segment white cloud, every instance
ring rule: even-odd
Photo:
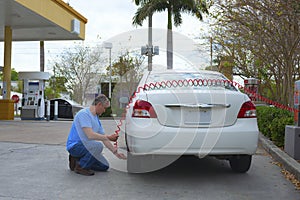
[[[131,31],[137,30],[138,29],[132,25],[132,20],[137,8],[133,2],[133,0],[107,0],[109,1],[92,0],[88,1],[84,0],[64,0],[67,2],[77,11],[87,18],[88,22],[86,26],[86,38],[84,42],[91,45],[101,44],[102,42]],[[39,42],[13,42],[13,48],[12,67],[19,71],[30,71],[34,70],[39,71]],[[179,27],[174,27],[174,32],[177,32],[193,40],[193,38],[200,35],[201,28],[203,28],[204,24],[200,22],[194,17],[186,15],[183,15],[183,24]],[[49,64],[49,60],[53,59],[65,48],[72,45],[76,41],[45,41],[45,69]],[[153,14],[153,29],[166,29],[167,25],[167,12]],[[154,45],[158,45],[162,48],[164,48],[166,41],[166,35],[161,35],[161,37],[154,41]],[[184,53],[186,57],[189,53],[191,61],[196,57],[200,57],[197,51],[193,50]],[[145,45],[147,40],[147,31],[140,37],[141,45]],[[3,49],[0,48],[0,60],[3,60]],[[143,26],[138,28],[147,28],[148,23],[146,19]],[[173,44],[184,42],[186,41],[177,41]],[[208,60],[208,56],[206,54],[204,60]],[[155,44],[156,42],[160,44]]]

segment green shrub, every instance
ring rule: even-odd
[[[271,134],[271,139],[274,143],[276,145],[280,147],[282,147],[284,146],[285,130],[285,126],[293,124],[294,121],[293,118],[286,116],[285,117],[277,118],[276,118],[272,121],[270,131],[271,129],[272,136]]]
[[[107,107],[109,108],[106,108],[106,111],[100,116],[103,117],[111,117],[112,112],[111,107]]]
[[[114,114],[118,117],[122,117],[123,113],[125,110],[125,108],[123,108],[115,107],[117,108],[113,107],[114,108],[110,107],[108,108],[107,108],[105,112],[100,116],[103,117],[112,117],[112,114]]]
[[[285,127],[286,125],[290,125],[294,124],[293,113],[288,111],[279,109],[280,108],[263,106],[258,106],[257,109],[257,116],[258,126],[261,133],[273,141],[276,146],[282,147],[284,144]]]

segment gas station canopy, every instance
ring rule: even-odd
[[[4,41],[4,65],[0,67],[3,72],[3,88],[1,92],[4,98],[0,100],[0,119],[13,119],[13,107],[14,101],[10,99],[11,87],[11,67],[12,41],[41,41],[40,45],[43,41],[56,40],[85,40],[85,26],[88,20],[75,10],[68,4],[61,0],[0,0],[0,41]],[[39,94],[43,94],[40,90]]]
[[[35,41],[58,40],[81,40],[85,39],[85,24],[87,23],[87,19],[62,0],[0,0],[0,42],[5,40],[4,34],[6,25],[12,29],[12,41]]]

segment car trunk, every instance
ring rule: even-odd
[[[157,90],[147,91],[146,93],[148,101],[152,104],[157,115],[158,120],[162,125],[172,127],[197,127],[201,128],[208,127],[220,127],[233,125],[237,119],[239,111],[242,105],[246,100],[245,95],[239,92],[224,89],[208,90],[177,89],[175,90]]]

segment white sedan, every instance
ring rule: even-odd
[[[190,71],[188,72],[169,70],[163,71],[152,71],[145,74],[139,83],[137,91],[131,101],[126,115],[125,136],[128,153],[127,170],[131,173],[142,173],[156,170],[164,167],[171,163],[179,157],[185,155],[195,155],[200,157],[213,156],[223,159],[228,159],[232,170],[242,173],[247,172],[250,168],[252,156],[256,152],[258,140],[258,131],[255,105],[251,101],[247,95],[241,92],[231,84],[225,76],[220,73],[211,71]]]

